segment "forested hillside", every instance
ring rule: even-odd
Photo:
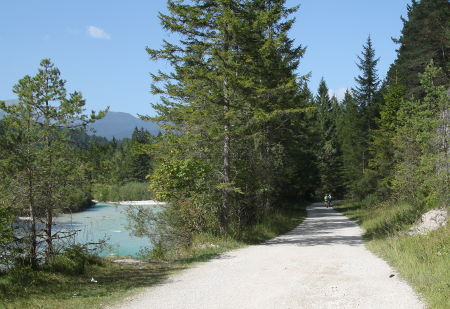
[[[294,15],[301,7],[288,7],[285,0],[167,0],[167,13],[160,13],[161,26],[170,35],[159,48],[146,48],[150,60],[166,64],[166,70],[152,72],[151,92],[160,99],[153,107],[158,116],[142,118],[159,123],[161,130],[157,137],[141,127],[135,127],[131,137],[120,140],[89,136],[85,130],[107,115],[107,109],[86,116],[84,98],[79,91],[69,93],[59,71],[49,59],[43,59],[37,73],[19,80],[13,89],[19,101],[13,106],[0,101],[0,111],[4,112],[0,125],[0,268],[54,271],[62,264],[80,265],[83,273],[90,257],[85,247],[70,247],[54,250],[54,240],[61,236],[53,230],[54,215],[87,207],[93,199],[104,201],[157,199],[168,203],[158,208],[131,207],[127,210],[130,221],[129,228],[134,235],[149,238],[153,251],[144,255],[153,259],[168,259],[182,252],[196,252],[195,239],[234,241],[262,240],[274,235],[261,230],[284,232],[300,219],[299,202],[321,201],[325,194],[357,204],[355,219],[362,223],[370,221],[366,236],[376,239],[394,235],[413,224],[424,212],[439,207],[448,210],[450,203],[450,61],[450,3],[446,0],[413,0],[408,7],[400,37],[393,39],[397,46],[397,57],[385,76],[380,76],[378,69],[377,42],[369,34],[355,60],[359,72],[341,100],[331,95],[324,75],[317,89],[309,89],[309,75],[300,75],[303,57],[308,57],[307,49],[289,36],[295,22]],[[29,226],[21,237],[17,236],[17,217],[24,217]],[[447,246],[444,241],[438,240],[439,248]],[[449,290],[443,283],[439,288],[444,292]],[[449,249],[439,249],[442,256]]]

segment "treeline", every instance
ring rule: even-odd
[[[385,201],[396,203],[407,202],[415,205],[416,217],[426,209],[438,206],[449,205],[450,176],[449,141],[449,61],[450,37],[448,31],[441,31],[449,28],[450,14],[450,3],[445,0],[424,0],[419,2],[413,1],[408,7],[408,16],[403,21],[403,27],[400,38],[394,40],[398,45],[397,58],[390,68],[385,79],[381,81],[377,74],[377,59],[370,36],[363,47],[363,51],[357,62],[361,74],[355,78],[356,87],[347,92],[343,101],[338,104],[335,102],[330,105],[334,120],[332,124],[336,129],[334,136],[327,139],[330,143],[337,139],[334,161],[339,163],[328,169],[329,173],[339,176],[331,184],[331,188],[338,188],[344,183],[343,191],[347,197],[367,200],[367,204],[372,205]],[[326,93],[325,89],[319,92]]]
[[[155,150],[157,164],[150,178],[151,187],[157,199],[170,202],[165,210],[156,214],[141,209],[129,215],[135,219],[135,232],[139,235],[148,235],[160,246],[173,242],[189,244],[193,236],[199,233],[227,234],[237,237],[263,218],[299,199],[321,199],[325,192],[340,198],[368,199],[372,204],[392,200],[406,200],[416,206],[418,216],[425,208],[449,203],[448,97],[446,90],[449,85],[448,56],[450,39],[448,30],[449,20],[449,3],[445,0],[411,1],[400,38],[394,40],[399,46],[397,59],[383,80],[377,74],[378,59],[370,36],[365,43],[361,55],[356,59],[360,74],[355,79],[355,87],[347,91],[342,101],[331,95],[323,78],[315,96],[307,87],[308,76],[300,76],[296,73],[305,49],[294,44],[287,34],[295,21],[289,17],[297,8],[285,8],[285,1],[168,1],[168,15],[160,14],[162,27],[180,38],[179,43],[165,42],[160,50],[146,49],[153,60],[167,60],[172,66],[172,71],[153,74],[152,92],[161,96],[161,103],[154,106],[160,115],[153,119],[164,123],[165,132]]]
[[[94,199],[101,201],[142,200],[151,199],[151,195],[146,177],[151,172],[152,158],[151,153],[153,145],[157,142],[158,137],[152,135],[146,130],[142,128],[135,128],[131,137],[121,140],[112,139],[111,141],[101,138],[84,134],[73,136],[73,139],[80,153],[79,154],[88,165],[88,172],[86,176],[91,184],[91,192]]]
[[[248,228],[293,200],[307,198],[314,194],[319,175],[315,162],[314,146],[318,137],[310,122],[315,118],[306,83],[307,76],[298,76],[296,72],[305,49],[296,45],[287,35],[294,22],[289,16],[298,8],[286,8],[283,1],[201,1],[191,2],[168,1],[169,15],[160,14],[162,26],[181,38],[178,44],[165,42],[160,50],[147,49],[151,58],[167,60],[172,66],[172,72],[153,74],[153,93],[161,95],[161,103],[154,106],[160,115],[154,119],[163,123],[164,132],[155,152],[158,163],[150,177],[151,188],[158,200],[169,202],[168,206],[156,215],[142,208],[130,215],[136,219],[135,231],[142,236],[142,226],[157,229],[149,233],[154,241],[162,245],[175,242],[189,244],[193,236],[200,233],[227,234],[238,237]]]
[[[18,106],[0,106],[7,114],[1,123],[0,156],[0,200],[2,244],[10,244],[14,237],[11,223],[14,216],[23,215],[31,218],[31,229],[24,240],[26,252],[20,253],[36,266],[38,241],[47,242],[47,262],[52,260],[52,220],[54,214],[73,204],[70,199],[124,199],[125,195],[147,199],[147,180],[155,198],[169,203],[157,212],[138,207],[130,210],[131,228],[136,235],[148,236],[161,252],[175,245],[189,245],[195,235],[203,233],[240,238],[253,226],[300,200],[318,200],[327,192],[339,198],[366,199],[369,204],[395,200],[405,200],[415,205],[418,214],[426,208],[449,203],[449,113],[447,89],[449,85],[449,32],[440,30],[449,28],[449,3],[445,0],[424,0],[410,4],[398,45],[398,57],[383,80],[377,74],[378,59],[370,36],[365,43],[361,55],[356,59],[360,74],[355,79],[355,87],[347,91],[342,101],[331,95],[323,78],[315,95],[307,86],[308,77],[297,74],[305,49],[287,36],[295,20],[290,17],[298,8],[287,8],[284,0],[260,0],[178,1],[168,0],[168,14],[159,15],[163,28],[175,34],[177,42],[164,42],[160,49],[146,49],[153,60],[164,60],[172,65],[171,71],[153,74],[152,91],[162,99],[154,106],[164,133],[157,138],[140,129],[135,130],[131,139],[108,141],[87,136],[83,131],[86,124],[102,116],[105,111],[84,117],[84,101],[78,92],[67,95],[58,71],[49,60],[44,60],[37,75],[23,78],[14,88],[19,100]],[[36,220],[46,227],[38,230]]]

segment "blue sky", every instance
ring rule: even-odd
[[[50,0],[0,0],[0,99],[13,99],[12,86],[25,75],[34,75],[42,58],[50,58],[60,70],[69,90],[80,90],[87,101],[87,110],[98,110],[108,106],[114,111],[154,115],[150,105],[159,99],[150,94],[150,72],[169,67],[163,63],[151,63],[145,51],[145,47],[158,48],[164,38],[170,41],[172,36],[161,28],[157,16],[159,11],[166,12],[165,0],[134,0],[130,1],[108,0],[82,0],[72,1]],[[295,16],[297,20],[290,34],[296,43],[307,47],[307,51],[301,62],[299,74],[312,73],[310,88],[315,91],[322,75],[330,88],[340,97],[346,88],[354,87],[354,77],[359,73],[355,62],[369,33],[372,37],[376,54],[381,58],[378,67],[379,75],[382,79],[396,56],[395,46],[390,37],[398,37],[402,27],[400,16],[406,16],[406,6],[411,0],[287,0],[287,6],[302,5]]]

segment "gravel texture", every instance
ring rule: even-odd
[[[363,244],[361,236],[362,231],[356,224],[332,209],[328,209],[317,203],[308,207],[308,217],[304,222],[291,232],[261,244],[229,252],[208,262],[198,264],[194,267],[173,276],[161,285],[147,289],[142,293],[126,300],[117,308],[156,308],[160,309],[171,308],[207,309],[220,308],[235,308],[239,309],[256,308],[271,308],[275,309],[292,308],[403,308],[411,309],[425,307],[413,290],[390,268],[386,262],[369,252]]]

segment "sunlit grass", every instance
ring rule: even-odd
[[[173,251],[169,257],[169,263],[145,263],[137,265],[119,265],[106,260],[96,265],[88,265],[84,274],[71,275],[46,271],[30,271],[25,269],[20,273],[11,274],[0,276],[0,308],[14,309],[43,308],[55,309],[102,308],[107,305],[113,304],[139,292],[144,288],[163,282],[170,274],[188,267],[194,263],[203,262],[219,256],[225,252],[252,244],[264,241],[289,231],[297,226],[306,216],[305,204],[289,209],[281,210],[268,217],[241,235],[240,241],[230,237],[220,237],[208,234],[195,235],[191,247]],[[90,282],[92,278],[96,279],[96,283]]]
[[[368,247],[377,254],[385,259],[395,268],[399,271],[401,275],[413,285],[418,292],[424,296],[432,308],[450,308],[450,227],[448,224],[446,227],[423,236],[419,235],[415,236],[400,235],[386,238],[373,240],[368,243]]]
[[[163,281],[173,271],[177,269],[176,265],[172,265],[148,263],[139,265],[120,265],[105,261],[103,266],[92,266],[88,268],[85,274],[73,276],[43,271],[30,272],[27,282],[14,282],[18,277],[14,274],[6,275],[0,278],[0,308],[62,308],[66,309],[91,308],[102,308],[105,304],[110,304],[133,293],[137,292],[141,288],[153,285]],[[96,279],[96,283],[91,282],[91,278]]]
[[[450,225],[446,227],[423,236],[419,235],[410,236],[405,232],[420,214],[409,204],[405,203],[397,204],[387,204],[376,207],[365,207],[364,203],[348,202],[337,206],[337,210],[343,211],[348,217],[358,222],[365,230],[366,243],[369,249],[387,261],[398,271],[401,276],[411,284],[418,293],[422,295],[432,308],[450,308]]]

